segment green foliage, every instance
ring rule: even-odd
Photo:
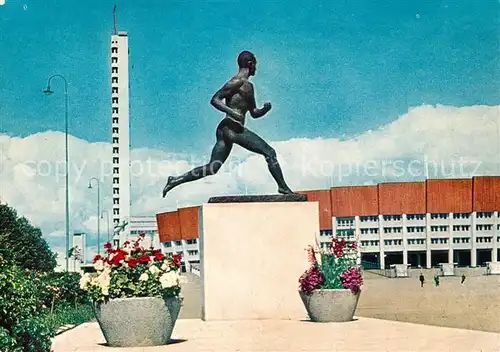
[[[74,324],[89,320],[91,310],[90,306],[80,304],[88,301],[86,293],[79,288],[80,275],[76,273],[55,273],[56,257],[42,237],[40,229],[33,227],[26,218],[18,216],[15,210],[5,205],[0,204],[0,352],[46,352],[51,350],[51,339],[59,326],[69,323]]]
[[[42,271],[52,271],[56,266],[56,256],[50,249],[47,243],[42,236],[41,230],[31,225],[29,221],[23,217],[18,217],[17,212],[12,208],[4,204],[0,204],[0,254],[6,261],[27,269]]]
[[[79,289],[79,281],[80,275],[75,273],[45,273],[32,271],[14,266],[7,263],[0,256],[0,352],[45,352],[50,350],[51,340],[59,326],[67,324],[78,324],[89,320],[92,316],[92,311],[89,304],[80,304],[88,301],[87,295]],[[50,313],[54,307],[53,315]]]
[[[3,351],[13,351],[15,347],[15,341],[10,335],[10,331],[0,326],[0,350]]]
[[[320,258],[321,256],[321,261],[320,268],[323,273],[325,281],[322,287],[324,289],[343,289],[343,284],[341,280],[340,275],[347,271],[351,267],[356,266],[356,259],[351,257],[346,256],[339,258],[336,257],[327,252],[322,252]]]
[[[114,269],[110,274],[110,283],[109,296],[115,298],[140,297],[150,297],[175,296],[180,293],[180,286],[176,286],[168,288],[163,288],[157,277],[148,271],[147,268],[152,266],[142,265],[138,265],[133,268],[127,267],[122,267]],[[143,281],[139,279],[143,273],[148,273],[148,280]]]
[[[56,331],[60,327],[69,324],[78,325],[89,321],[93,319],[94,313],[91,305],[89,302],[82,304],[76,304],[76,305],[65,302],[62,302],[57,305],[52,314],[48,314],[46,317],[46,323],[50,326],[52,330]]]
[[[52,342],[51,339],[54,335],[54,331],[46,321],[43,316],[35,317],[21,321],[20,323],[13,328],[12,333],[16,338],[16,344],[23,347],[22,352],[43,352],[50,351]]]
[[[82,303],[88,301],[88,296],[84,291],[80,289],[80,282],[81,276],[79,273],[69,272],[55,272],[49,274],[47,278],[50,285],[59,289],[58,296],[59,300],[71,303],[77,302]]]
[[[16,267],[10,266],[0,262],[0,351],[5,351],[9,352],[14,351],[42,352],[50,350],[50,338],[55,334],[45,322],[43,318],[49,309],[45,308],[37,290],[37,285],[33,284],[34,275],[30,272]]]

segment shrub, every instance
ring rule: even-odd
[[[0,253],[7,262],[11,263],[23,268],[42,271],[52,271],[56,266],[56,254],[51,251],[47,243],[43,237],[40,229],[35,227],[24,217],[19,217],[16,211],[12,208],[5,204],[0,204]]]
[[[43,352],[50,351],[52,342],[51,339],[54,335],[54,331],[42,316],[21,320],[18,325],[14,327],[12,334],[16,337],[16,346],[22,346],[22,352]]]
[[[43,319],[48,310],[44,307],[37,290],[37,285],[33,284],[33,274],[27,270],[23,270],[17,267],[8,265],[0,260],[0,351],[11,352],[15,351],[38,352],[42,352],[49,351],[51,343],[50,339],[54,334],[53,332]]]
[[[10,331],[0,326],[0,350],[3,351],[13,351],[15,347],[15,341],[10,335]]]
[[[357,264],[358,255],[356,242],[347,243],[344,239],[333,238],[327,250],[320,249],[316,251],[311,245],[308,249],[308,257],[310,266],[299,279],[299,291],[309,295],[316,289],[350,289],[355,295],[360,291],[363,281],[360,268]],[[315,256],[319,254],[319,262]]]

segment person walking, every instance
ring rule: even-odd
[[[436,275],[434,277],[435,286],[438,287],[439,285],[439,277],[440,276]]]
[[[462,274],[461,280],[461,284],[464,284],[466,278],[465,274]]]
[[[421,273],[419,277],[420,283],[421,283],[421,287],[423,287],[425,279],[422,273]]]

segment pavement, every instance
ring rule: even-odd
[[[88,352],[92,351],[128,352],[169,351],[176,352],[215,351],[219,352],[248,351],[256,352],[263,351],[308,351],[312,352],[341,351],[364,351],[377,352],[381,351],[464,352],[500,352],[499,305],[499,278],[480,277],[470,280],[469,285],[463,286],[456,282],[458,278],[445,279],[439,288],[428,285],[421,290],[416,279],[374,279],[367,275],[364,290],[359,302],[355,321],[344,323],[314,323],[307,321],[272,320],[213,321],[205,322],[200,319],[200,279],[191,274],[186,274],[188,280],[183,286],[184,303],[172,336],[172,343],[166,346],[135,348],[112,348],[107,346],[97,323],[86,323],[56,336],[54,343],[55,352]],[[379,317],[387,320],[374,319]]]
[[[274,320],[224,321],[207,322],[197,319],[181,319],[177,321],[172,337],[172,343],[165,346],[133,348],[114,348],[108,347],[97,323],[86,323],[56,337],[54,347],[56,352],[68,352],[72,351],[85,352],[139,352],[160,351],[179,352],[212,351],[222,352],[247,351],[255,352],[262,351],[284,352],[307,351],[313,352],[340,351],[400,352],[406,351],[445,352],[500,352],[500,334],[496,333],[440,327],[381,320],[369,318],[358,318],[354,321],[345,323],[314,323],[306,321]]]

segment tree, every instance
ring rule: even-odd
[[[45,271],[53,271],[56,266],[56,254],[51,251],[45,239],[43,239],[41,229],[34,227],[25,217],[18,217],[17,211],[5,204],[0,204],[0,255],[7,261],[26,269]]]

